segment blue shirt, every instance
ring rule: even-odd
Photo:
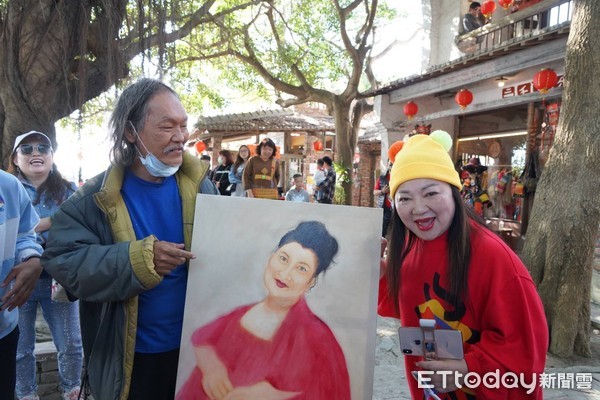
[[[177,266],[171,273],[164,276],[162,282],[155,287],[143,293],[138,296],[138,320],[135,352],[143,353],[155,353],[173,350],[180,347],[185,302],[188,271],[184,264]],[[124,200],[129,212],[136,238],[140,240],[153,234],[160,240],[176,243],[184,243],[183,227],[182,204],[175,176],[167,177],[160,183],[148,182],[137,177],[129,171],[126,171],[121,191]]]
[[[33,255],[42,255],[42,249],[40,245],[36,243],[34,228],[39,223],[39,218],[33,207],[26,191],[15,176],[0,170],[0,239],[0,258],[1,262],[0,277],[0,283],[4,280],[15,265]],[[0,340],[12,332],[18,323],[18,308],[11,311],[5,310],[0,313]],[[10,289],[11,285],[0,289],[0,299]]]
[[[40,218],[51,217],[60,208],[60,204],[70,196],[78,189],[74,182],[70,182],[70,187],[66,190],[65,195],[61,202],[61,203],[57,202],[46,196],[46,193],[41,195],[39,203],[34,205],[34,208]],[[22,176],[18,176],[21,183],[25,188],[32,202],[37,198],[37,189],[27,180]],[[36,234],[38,243],[42,245],[46,243],[48,235],[48,230]]]

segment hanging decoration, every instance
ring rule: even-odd
[[[402,148],[405,142],[401,141],[397,141],[392,144],[388,150],[388,158],[390,162],[394,163],[396,155]]]
[[[194,145],[195,150],[199,153],[201,153],[205,151],[206,149],[206,144],[201,140],[197,142]]]
[[[320,140],[313,142],[313,147],[315,151],[322,151],[324,147],[323,142]]]
[[[514,2],[514,0],[498,0],[498,4],[502,7],[507,11],[511,7]]]
[[[473,94],[467,89],[461,89],[455,96],[455,102],[459,105],[462,110],[465,110],[468,105],[472,103],[473,99]]]
[[[403,109],[404,114],[408,117],[408,120],[412,120],[412,119],[418,112],[418,106],[415,102],[410,101],[405,104],[405,105]]]
[[[558,81],[558,77],[555,71],[549,68],[545,68],[535,74],[533,81],[533,85],[540,93],[545,94],[551,89],[557,85]]]
[[[486,19],[490,19],[496,8],[496,4],[494,0],[485,0],[481,5],[480,12],[481,10],[482,15],[484,15]]]

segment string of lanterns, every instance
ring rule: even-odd
[[[496,2],[493,0],[487,0],[483,2],[482,1],[480,10],[487,20],[490,18],[496,9]],[[514,4],[514,0],[498,0],[498,4],[506,11]]]
[[[545,95],[548,91],[556,86],[558,82],[558,74],[552,69],[548,68],[544,68],[535,74],[533,80],[533,87],[542,94]],[[473,102],[474,96],[470,90],[463,88],[457,92],[454,98],[455,101],[463,111]],[[410,120],[417,114],[419,109],[417,103],[410,101],[404,105],[403,110],[406,117]]]

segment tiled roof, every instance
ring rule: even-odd
[[[296,113],[290,110],[268,110],[252,112],[223,115],[211,117],[200,117],[194,126],[199,132],[192,135],[191,139],[200,138],[204,139],[214,136],[237,136],[243,134],[253,134],[271,132],[312,132],[335,131],[334,119],[330,116],[312,116]]]

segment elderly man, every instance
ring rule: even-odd
[[[112,146],[110,168],[89,181],[63,204],[54,217],[42,263],[45,269],[73,295],[80,298],[82,336],[87,374],[92,395],[97,399],[172,399],[174,395],[188,273],[188,260],[196,256],[190,252],[196,193],[217,194],[216,188],[206,177],[208,165],[183,151],[189,137],[187,115],[177,95],[171,88],[156,80],[143,79],[124,89],[110,118]]]

